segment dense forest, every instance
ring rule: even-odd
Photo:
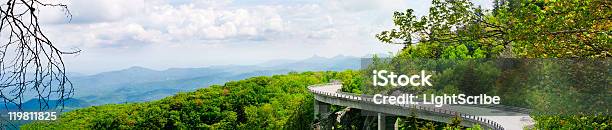
[[[92,129],[181,129],[310,129],[313,121],[313,97],[307,90],[307,86],[315,84],[326,83],[333,79],[350,79],[358,74],[351,70],[342,72],[315,72],[291,73],[284,75],[254,77],[243,80],[228,82],[223,85],[215,85],[192,92],[182,93],[153,102],[118,104],[95,106],[63,113],[57,121],[47,122],[38,122],[22,126],[25,129],[81,129],[85,128]]]
[[[21,129],[311,129],[318,125],[332,126],[336,128],[361,128],[365,118],[358,110],[352,110],[342,117],[342,121],[335,121],[338,115],[332,114],[322,120],[314,120],[313,96],[306,88],[311,85],[331,82],[338,79],[347,86],[356,87],[363,84],[362,71],[347,70],[340,72],[329,71],[325,72],[309,72],[297,73],[293,72],[285,75],[266,76],[254,77],[242,80],[229,82],[222,85],[215,85],[192,92],[182,93],[153,102],[117,104],[113,104],[83,108],[64,113],[55,121],[41,121],[23,125]],[[450,124],[419,119],[413,115],[399,118],[401,128],[407,129],[414,128],[461,128],[459,124],[461,119],[453,119],[454,123]],[[332,111],[340,111],[346,108],[341,106],[331,106]],[[371,128],[375,128],[375,123],[371,123]],[[479,129],[478,126],[472,129]]]
[[[400,52],[393,57],[391,62],[402,61],[414,62],[423,59],[454,59],[462,61],[466,59],[506,59],[524,61],[504,68],[508,70],[501,73],[494,68],[485,64],[478,65],[467,63],[439,75],[459,80],[464,77],[473,77],[500,76],[505,80],[510,82],[501,83],[497,81],[477,80],[464,80],[459,83],[449,82],[447,86],[439,86],[439,90],[452,93],[459,91],[470,93],[481,91],[485,93],[495,89],[500,90],[495,92],[506,91],[509,97],[516,97],[524,101],[506,101],[509,105],[533,108],[542,111],[557,111],[562,112],[557,114],[530,114],[536,122],[536,127],[543,129],[609,129],[612,123],[612,117],[608,115],[610,106],[610,61],[612,46],[612,2],[608,0],[495,0],[493,10],[485,10],[476,6],[468,0],[433,0],[428,14],[421,17],[415,16],[412,9],[395,12],[393,18],[395,28],[380,33],[375,36],[383,43],[396,44],[401,44],[405,46]],[[595,109],[601,110],[588,113],[572,113],[563,108],[590,110]],[[511,86],[536,85],[528,89],[516,89]],[[541,74],[542,77],[532,78],[530,74]],[[458,72],[473,72],[471,73],[461,73],[461,77],[456,77]],[[530,60],[539,63],[532,67],[524,67],[534,65]],[[492,88],[494,84],[505,87]],[[424,68],[434,68],[440,66],[430,66]],[[443,65],[447,63],[438,63],[434,65]],[[354,88],[348,88],[343,90],[354,90]],[[584,106],[588,104],[593,106]]]

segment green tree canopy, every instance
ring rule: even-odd
[[[612,2],[605,0],[564,0],[560,1],[550,0],[539,0],[533,1],[517,0],[498,2],[496,8],[492,11],[487,11],[475,6],[467,0],[433,0],[428,15],[418,18],[413,14],[413,10],[409,9],[403,12],[395,12],[393,18],[396,28],[382,32],[375,36],[383,43],[404,44],[405,46],[400,56],[424,58],[455,58],[512,57],[541,58],[555,57],[559,58],[582,57],[610,57],[612,48],[612,35],[612,11],[609,6]]]

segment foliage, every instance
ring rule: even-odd
[[[467,0],[457,0],[449,1],[433,0],[428,15],[418,18],[413,14],[413,10],[409,9],[404,12],[395,12],[393,19],[397,28],[382,32],[375,36],[382,42],[386,43],[405,44],[404,48],[398,57],[409,58],[477,58],[494,57],[503,50],[504,45],[495,38],[500,34],[499,30],[486,26],[480,22],[487,19],[483,14],[483,10],[479,8],[475,8],[473,4]]]
[[[612,129],[612,118],[608,115],[590,116],[592,115],[568,115],[566,116],[531,116],[537,121],[535,127],[543,129],[603,129]]]
[[[461,117],[455,116],[450,119],[450,123],[446,123],[430,121],[417,118],[417,117],[414,113],[409,116],[403,117],[399,117],[397,118],[398,126],[399,130],[431,130],[435,129],[454,130],[459,130],[463,129],[472,130],[479,130],[483,129],[477,124],[475,124],[470,128],[465,128],[459,124],[463,121],[462,120]]]
[[[399,117],[397,118],[398,126],[400,130],[413,130],[420,129],[418,130],[425,129],[439,129],[444,128],[441,126],[444,126],[444,123],[431,121],[421,119],[417,118],[416,114],[412,113],[410,116],[404,117]]]
[[[227,82],[224,86],[215,85],[192,92],[185,92],[153,102],[121,104],[114,104],[99,106],[95,106],[63,113],[57,121],[46,122],[42,121],[22,126],[23,129],[147,129],[310,129],[313,121],[313,96],[307,91],[307,86],[322,83],[326,83],[333,79],[351,78],[352,71],[344,72],[316,72],[290,73],[286,75],[277,75],[269,77],[254,77],[244,80]]]
[[[346,92],[361,94],[361,86],[362,88],[365,81],[363,78],[365,77],[363,72],[361,71],[348,70],[338,75],[340,81],[341,79],[343,85],[341,91]]]
[[[538,0],[534,1],[520,0],[499,3],[494,12],[487,12],[475,7],[467,0],[454,0],[450,1],[434,0],[428,15],[418,18],[413,14],[413,10],[409,9],[404,12],[395,12],[393,18],[394,23],[397,28],[382,32],[375,36],[384,43],[404,44],[405,47],[399,56],[406,58],[463,58],[510,57],[546,58],[555,57],[561,58],[574,57],[612,57],[611,49],[612,13],[610,6],[611,2],[606,0]],[[501,54],[505,51],[515,53]]]
[[[513,0],[497,8],[489,23],[495,25],[503,32],[503,39],[511,44],[515,53],[520,57],[537,58],[583,58],[587,57],[594,58],[608,57],[612,56],[612,36],[609,35],[612,33],[612,2],[608,0],[537,0],[533,1],[521,0]]]
[[[489,67],[473,68],[469,64],[456,66],[456,68],[445,70],[439,75],[452,81],[440,81],[442,85],[437,88],[443,92],[474,92],[464,87],[475,82],[467,80],[458,83],[454,83],[456,79],[462,79],[456,74],[464,74],[469,77],[483,76],[483,72],[501,77],[495,83],[496,87],[494,92],[499,93],[504,97],[514,97],[501,103],[509,104],[516,106],[537,108],[542,111],[556,111],[569,113],[573,111],[586,111],[594,109],[607,109],[609,84],[602,86],[601,81],[595,80],[610,80],[600,77],[606,77],[609,72],[609,60],[605,59],[612,56],[612,35],[612,8],[610,0],[496,0],[495,9],[490,12],[476,7],[467,0],[433,0],[428,15],[418,18],[413,13],[411,9],[401,12],[394,12],[393,19],[396,28],[385,31],[375,35],[381,42],[395,44],[402,44],[406,46],[391,60],[398,61],[410,60],[424,65],[410,66],[416,69],[421,69],[432,65],[421,59],[460,59],[483,58],[600,58],[595,60],[603,60],[602,68],[585,66],[580,63],[575,63],[567,68],[560,68],[543,61],[541,67],[537,72],[529,72],[532,64],[525,62],[513,65],[511,60],[503,72],[497,72]],[[605,115],[532,115],[537,122],[536,127],[543,129],[609,129],[611,117]],[[583,101],[592,105],[579,104],[574,101]],[[529,74],[539,74],[543,77],[534,77]],[[533,89],[517,88],[526,86]],[[562,76],[568,73],[575,76]],[[568,108],[573,105],[577,108]]]

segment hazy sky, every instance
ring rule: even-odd
[[[66,50],[77,48],[83,51],[78,55],[67,55],[65,59],[69,71],[89,74],[126,68],[133,66],[141,66],[156,69],[163,69],[175,67],[201,67],[213,65],[240,64],[255,64],[274,59],[302,59],[316,55],[330,58],[337,55],[362,56],[377,53],[397,52],[401,46],[382,44],[375,39],[374,34],[392,27],[392,12],[410,8],[420,15],[426,14],[430,4],[430,0],[238,0],[234,1],[230,0],[76,0],[58,1],[68,5],[72,16],[71,22],[59,8],[41,8],[41,21],[47,34],[56,45]],[[475,1],[486,8],[491,8],[491,1]]]

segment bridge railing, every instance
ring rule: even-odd
[[[484,108],[498,109],[499,110],[510,111],[525,114],[529,114],[533,111],[532,109],[517,107],[502,105],[497,104],[497,105],[479,104],[468,104],[470,105],[464,104],[458,104],[456,105],[470,106]]]
[[[494,121],[478,116],[471,115],[445,109],[441,109],[432,107],[421,106],[413,104],[376,104],[378,105],[389,106],[393,106],[400,107],[404,109],[414,109],[426,111],[448,116],[458,116],[465,120],[469,120],[473,122],[479,122],[484,125],[490,128],[495,129],[503,130],[504,128],[498,123]],[[308,87],[309,91],[315,94],[331,97],[360,102],[369,103],[374,104],[373,99],[374,100],[372,96],[363,94],[361,95],[351,93],[341,92],[329,92],[317,90],[314,88],[321,87],[331,85],[341,85],[341,83],[336,82],[334,83],[330,83],[313,85]]]

